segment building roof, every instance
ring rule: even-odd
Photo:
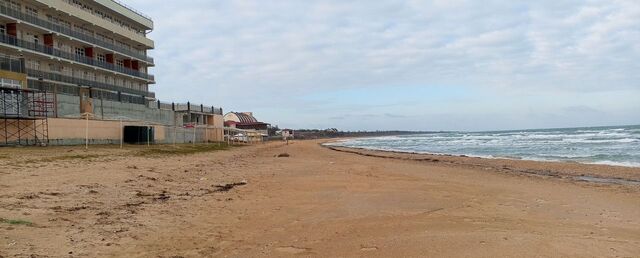
[[[152,30],[153,28],[153,22],[151,17],[127,5],[120,0],[95,0],[95,2],[111,10],[116,12],[121,15],[145,27],[145,29]]]
[[[256,118],[251,115],[244,113],[238,112],[234,112],[235,115],[239,118],[240,122],[240,123],[244,124],[257,123],[258,121]]]
[[[254,117],[252,112],[229,112],[224,115],[224,126],[235,126],[241,128],[261,127],[270,125],[269,123],[261,122]]]

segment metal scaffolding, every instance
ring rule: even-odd
[[[48,134],[48,117],[55,116],[55,102],[53,93],[25,89],[9,88],[0,88],[0,146],[23,145],[30,145],[45,146],[49,143]]]

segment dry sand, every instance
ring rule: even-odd
[[[1,148],[0,155],[0,257],[283,257],[497,257],[640,257],[640,185],[633,181],[640,179],[640,169],[561,163],[551,163],[389,153],[347,149],[332,150],[320,146],[317,141],[300,141],[292,144],[272,143],[226,150],[183,155],[140,155],[145,147],[129,147],[125,150],[109,147],[94,148],[86,152],[79,147],[24,148]],[[619,184],[590,183],[578,180],[581,175],[605,178],[618,178]],[[289,153],[290,157],[273,157],[281,153]]]

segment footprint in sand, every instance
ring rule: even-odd
[[[303,248],[292,246],[283,246],[285,247],[280,247],[276,248],[276,250],[281,252],[293,254],[298,254],[310,251],[312,249],[308,248]]]

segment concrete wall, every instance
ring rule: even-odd
[[[52,145],[69,145],[84,144],[87,124],[87,120],[81,119],[57,118],[49,118],[49,143]],[[89,144],[119,144],[122,136],[122,128],[119,121],[91,120],[88,121],[89,133]],[[173,144],[175,139],[175,143],[193,143],[194,139],[194,128],[188,128],[159,125],[151,125],[154,129],[154,144]],[[198,143],[223,141],[223,132],[222,128],[203,127],[195,129],[195,142]],[[123,122],[122,126],[132,125],[139,126],[146,126],[146,124],[139,122]]]
[[[213,121],[210,121],[209,125],[214,127],[217,128],[223,128],[224,126],[224,120],[222,115],[215,114],[214,116],[213,114]]]
[[[48,120],[49,128],[49,142],[53,145],[63,145],[84,144],[85,140],[87,121],[82,119],[51,118]],[[88,122],[90,144],[112,144],[119,143],[121,135],[119,121],[112,121],[90,120]]]
[[[144,105],[96,99],[93,99],[93,110],[94,116],[89,121],[89,144],[120,144],[121,130],[120,118],[124,120],[123,125],[150,126],[154,126],[154,142],[159,144],[186,143],[192,143],[194,139],[194,129],[180,126],[174,126],[176,112],[169,110],[150,108]],[[49,118],[48,122],[50,145],[56,145],[85,144],[85,136],[86,120],[80,118],[80,97],[62,94],[56,94],[58,118]],[[223,141],[223,115],[210,115],[208,125],[198,126],[195,130],[195,143]]]
[[[126,120],[139,120],[154,124],[173,125],[175,117],[174,112],[175,111],[151,108],[144,105],[97,99],[93,99],[93,109],[94,119],[107,120],[117,120],[121,119]],[[62,94],[57,94],[57,114],[59,118],[75,118],[80,117],[81,113],[80,106],[80,97]]]
[[[62,94],[56,94],[57,110],[57,117],[68,117],[70,116],[75,117],[79,117],[81,113],[80,110],[80,96],[74,96]]]
[[[174,141],[174,137],[176,143],[193,143],[195,139],[195,143],[208,142],[219,142],[223,141],[223,133],[224,133],[222,128],[204,127],[193,128],[173,127],[163,127],[164,134],[164,138],[162,143],[172,144]],[[160,134],[160,131],[157,131],[156,134]]]
[[[144,105],[129,103],[125,103],[114,101],[94,99],[93,102],[95,118],[100,119],[117,119],[121,117],[127,118],[130,120],[139,120],[157,124],[168,125],[174,125],[175,115],[175,111],[154,108],[150,108]]]

